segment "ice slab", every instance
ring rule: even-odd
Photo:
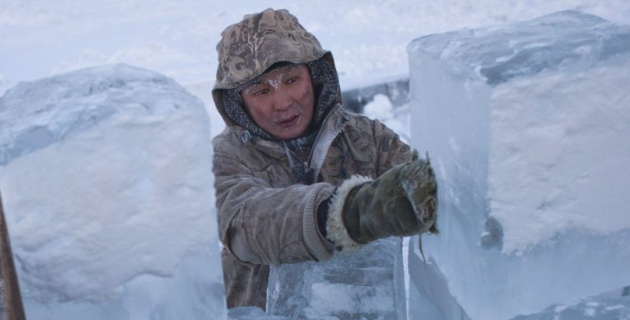
[[[250,306],[252,307],[240,307],[232,308],[228,310],[228,319],[231,320],[293,320],[296,318],[289,318],[281,316],[276,316],[268,314],[263,310],[257,307]]]
[[[400,238],[389,238],[376,241],[355,252],[337,254],[328,262],[308,262],[276,266],[271,268],[268,292],[267,313],[297,319],[372,319],[376,320],[397,319],[406,319],[405,295],[401,243]]]
[[[113,319],[225,319],[227,315],[215,216],[209,121],[203,103],[172,80],[154,72],[125,65],[113,65],[86,69],[18,85],[0,97],[0,183],[28,319]]]
[[[598,17],[575,11],[565,11],[523,22],[482,29],[456,31],[419,38],[409,44],[412,143],[417,149],[429,151],[439,179],[441,236],[423,239],[429,267],[411,269],[410,307],[427,297],[433,300],[437,319],[450,319],[449,315],[474,319],[508,319],[521,315],[537,313],[554,304],[596,295],[630,283],[630,218],[626,192],[630,187],[627,175],[630,171],[630,100],[627,85],[630,81],[630,27],[612,24]],[[411,245],[410,264],[418,262],[418,251]],[[412,320],[421,318],[410,310]]]

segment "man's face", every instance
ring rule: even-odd
[[[314,93],[309,70],[306,65],[295,65],[277,69],[265,74],[254,83],[245,87],[241,92],[248,113],[257,124],[276,138],[282,140],[290,140],[306,134],[313,117],[314,103]]]

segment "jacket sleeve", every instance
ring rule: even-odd
[[[381,175],[388,170],[399,164],[406,162],[411,156],[410,146],[400,139],[399,135],[378,120],[373,120],[373,130],[376,141],[377,148],[377,176]]]
[[[274,188],[264,179],[256,175],[256,168],[246,162],[248,158],[243,149],[221,139],[215,139],[214,144],[215,149],[213,169],[215,176],[216,203],[219,229],[222,243],[241,261],[256,264],[268,264],[273,265],[311,260],[329,260],[335,248],[319,233],[316,220],[316,213],[319,203],[328,199],[334,191],[334,186],[327,183],[319,183],[311,185],[296,184],[281,188]]]

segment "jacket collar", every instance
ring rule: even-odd
[[[335,139],[343,130],[350,118],[346,111],[343,108],[341,104],[336,104],[330,111],[322,123],[309,155],[307,163],[308,168],[314,172],[315,178],[319,173],[327,154],[328,150]],[[247,145],[277,159],[287,158],[286,148],[281,141],[273,141],[260,138],[253,135],[246,130],[239,126],[231,126],[230,129],[239,139],[242,144]]]
[[[311,150],[308,160],[308,165],[310,169],[314,170],[314,176],[317,177],[327,155],[327,152],[335,138],[342,132],[349,119],[349,117],[345,110],[342,108],[341,104],[337,104],[325,119],[321,127],[318,135]]]

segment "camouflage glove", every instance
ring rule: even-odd
[[[411,160],[389,170],[375,180],[363,177],[355,176],[344,182],[338,189],[330,205],[329,216],[326,227],[328,239],[342,249],[351,249],[381,238],[392,236],[409,236],[428,232],[437,233],[437,228],[435,224],[437,219],[437,185],[434,173],[430,165],[429,159],[419,159],[416,151],[413,151]]]

